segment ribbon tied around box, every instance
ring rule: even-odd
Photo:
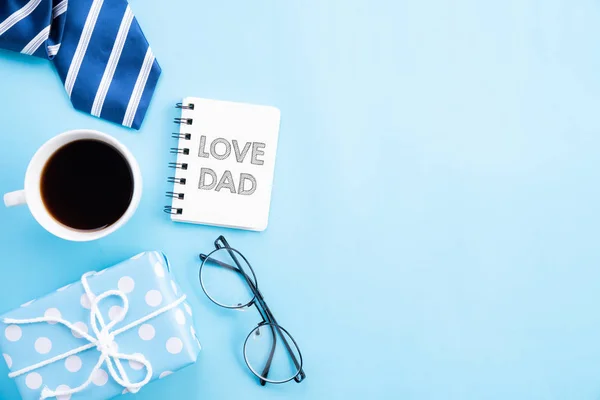
[[[76,388],[65,390],[52,390],[45,386],[42,391],[40,399],[44,399],[75,394],[84,390],[91,384],[97,371],[106,363],[110,375],[114,381],[131,392],[137,392],[151,380],[153,371],[151,363],[141,354],[125,354],[119,352],[115,340],[116,336],[131,329],[176,307],[186,300],[186,295],[182,296],[175,301],[141,318],[113,331],[114,326],[124,318],[129,309],[129,301],[126,294],[120,290],[108,290],[96,296],[91,290],[87,278],[96,272],[88,272],[82,276],[81,282],[86,294],[90,300],[90,325],[95,337],[89,334],[72,323],[60,317],[52,316],[45,316],[28,319],[18,319],[6,318],[2,321],[7,324],[23,325],[28,324],[45,323],[62,324],[90,342],[87,344],[9,374],[11,379],[95,347],[100,354],[98,361],[86,381]],[[98,306],[101,301],[111,296],[119,297],[123,304],[122,311],[118,318],[112,319],[107,325],[101,314]],[[138,382],[131,382],[120,360],[137,362],[142,365],[146,372],[145,378]]]

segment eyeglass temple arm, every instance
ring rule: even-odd
[[[274,355],[275,349],[276,347],[277,337],[275,333],[274,325],[270,324],[269,326],[272,334],[273,340],[272,345],[269,356],[266,362],[262,372],[261,376],[266,377],[268,376],[271,366]],[[266,385],[266,381],[265,380],[261,378],[260,381],[261,386],[265,386]]]
[[[263,370],[262,376],[268,376],[274,355],[277,339],[275,332],[275,328],[280,335],[283,343],[292,359],[298,371],[294,379],[298,383],[302,382],[306,376],[297,359],[291,347],[285,337],[273,315],[269,308],[264,301],[261,296],[259,300],[267,315],[267,319],[270,320],[271,324],[269,324],[273,338],[273,342],[269,356]],[[263,387],[266,382],[262,378],[260,382]],[[264,316],[263,318],[264,322],[270,322],[265,320]]]
[[[219,266],[233,271],[239,273],[243,273],[235,267],[232,266],[215,259],[207,256],[206,254],[200,254],[199,256],[202,261],[208,260],[209,261]]]
[[[266,318],[259,309],[263,321],[273,323],[270,325],[273,337],[273,342],[270,353],[263,371],[263,376],[267,376],[273,359],[276,346],[276,336],[273,326],[277,329],[288,352],[299,371],[294,380],[299,383],[305,378],[305,374],[292,349],[281,330],[270,309],[266,303],[260,291],[245,272],[234,253],[230,251],[231,247],[223,235],[221,235],[216,239],[214,244],[217,249],[226,248],[236,264],[237,268],[216,260],[214,261],[221,266],[237,272],[243,274],[251,289],[261,305],[265,312]],[[260,379],[260,383],[264,386],[266,382],[262,379]]]
[[[306,376],[291,347],[286,339],[284,334],[281,330],[270,309],[262,297],[259,290],[260,297],[257,297],[261,305],[264,309],[268,319],[271,324],[270,326],[273,337],[273,342],[270,354],[264,369],[263,372],[263,376],[267,377],[272,361],[276,345],[276,341],[275,328],[276,328],[288,353],[291,357],[294,364],[299,370],[297,374],[294,378],[295,381],[299,383],[304,380]],[[263,381],[261,378],[261,383],[264,387]]]

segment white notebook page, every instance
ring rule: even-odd
[[[261,231],[267,228],[280,121],[280,111],[273,107],[196,98],[184,98],[183,104],[194,104],[194,110],[182,109],[182,118],[191,118],[191,125],[180,124],[180,134],[191,134],[189,139],[179,138],[179,149],[189,149],[189,154],[179,154],[176,162],[188,164],[186,170],[176,169],[175,178],[186,180],[184,185],[176,183],[173,192],[184,194],[184,199],[173,199],[172,207],[182,212],[171,216],[174,221],[214,225]]]

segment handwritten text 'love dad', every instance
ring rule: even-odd
[[[198,157],[203,158],[213,158],[217,160],[225,160],[230,157],[233,149],[234,156],[237,163],[243,163],[251,147],[250,164],[260,166],[264,165],[264,160],[257,158],[265,154],[263,150],[266,146],[265,143],[257,142],[246,142],[241,150],[237,140],[232,140],[231,144],[227,139],[221,138],[214,139],[210,144],[208,151],[206,149],[206,136],[202,135],[200,141]],[[204,190],[214,190],[218,192],[224,189],[228,189],[232,194],[247,195],[251,195],[256,191],[257,185],[256,179],[252,174],[246,173],[239,173],[237,189],[234,179],[230,170],[225,170],[219,179],[217,173],[211,168],[202,167],[201,169],[198,188]]]

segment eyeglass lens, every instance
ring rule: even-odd
[[[251,268],[240,253],[233,249],[227,249],[223,248],[215,251],[208,255],[204,261],[200,273],[200,280],[206,294],[216,303],[224,307],[231,308],[236,308],[246,306],[255,298],[250,283],[256,287],[256,279]]]
[[[257,327],[251,332],[246,341],[244,349],[245,358],[249,368],[254,372],[254,374],[268,382],[275,383],[280,383],[288,381],[294,378],[299,372],[301,367],[300,362],[301,359],[298,347],[290,335],[284,329],[272,324],[264,324]]]

